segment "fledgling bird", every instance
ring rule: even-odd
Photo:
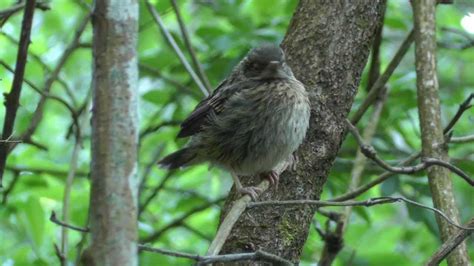
[[[182,124],[178,137],[192,137],[186,147],[171,154],[157,163],[165,169],[174,169],[204,162],[221,167],[229,171],[233,178],[236,188],[240,193],[249,195],[255,200],[260,189],[254,187],[243,187],[239,179],[238,175],[258,175],[264,178],[268,178],[271,184],[277,184],[279,177],[274,170],[277,165],[291,155],[303,141],[308,127],[310,115],[310,108],[308,96],[303,84],[295,78],[290,68],[286,63],[284,53],[278,46],[270,45],[264,45],[250,51],[242,61],[237,65],[229,76],[216,88],[212,94],[198,104],[196,108]]]

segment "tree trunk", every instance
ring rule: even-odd
[[[137,167],[138,119],[137,103],[138,93],[138,74],[136,49],[138,30],[138,0],[113,1],[109,0],[96,0],[93,14],[93,25],[94,29],[93,44],[94,65],[93,82],[92,149],[91,176],[92,180],[91,197],[91,217],[90,224],[92,236],[92,244],[89,250],[93,265],[137,265],[137,192],[136,181]]]
[[[363,1],[301,0],[294,15],[282,45],[287,54],[287,58],[297,78],[304,83],[309,93],[311,102],[311,122],[305,142],[298,151],[299,161],[295,171],[287,170],[281,177],[278,189],[272,188],[261,195],[259,200],[319,199],[324,184],[345,135],[345,126],[344,121],[350,109],[358,87],[361,74],[366,63],[373,38],[385,6],[385,0]],[[244,212],[234,227],[221,252],[221,254],[252,251],[262,249],[298,263],[314,214],[314,208],[307,206],[255,207]],[[226,203],[221,217],[225,216],[236,196],[234,189]],[[243,180],[246,185],[259,181],[254,178]]]
[[[438,94],[438,83],[436,69],[436,23],[435,14],[436,0],[416,0],[412,2],[414,6],[416,58],[417,85],[418,103],[420,122],[422,137],[422,154],[423,158],[436,158],[445,161],[449,160],[442,127],[440,115],[440,102]],[[456,205],[452,189],[452,183],[447,169],[439,166],[432,166],[427,169],[429,183],[432,195],[434,207],[441,210],[456,223],[459,224],[459,212]],[[465,244],[460,244],[448,257],[448,264],[453,266],[470,265]],[[436,216],[439,230],[441,233],[441,239],[445,241],[458,230],[446,221],[438,216]]]

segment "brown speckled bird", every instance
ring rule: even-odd
[[[248,194],[255,200],[260,189],[253,187],[242,187],[238,175],[257,175],[269,179],[271,184],[277,184],[279,176],[273,169],[293,153],[303,141],[308,127],[310,115],[310,107],[307,93],[302,83],[296,80],[290,68],[286,63],[283,51],[278,46],[266,45],[250,51],[247,55],[235,68],[226,80],[221,83],[211,95],[199,103],[193,112],[182,124],[178,137],[192,137],[186,147],[165,157],[158,164],[164,168],[174,169],[204,162],[209,162],[230,171],[237,189],[240,193]]]

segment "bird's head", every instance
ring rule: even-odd
[[[287,65],[285,60],[285,56],[283,50],[279,47],[275,45],[264,45],[257,48],[251,50],[246,57],[242,65],[243,69],[243,73],[246,78],[253,79],[273,79],[292,78],[293,74],[291,70]]]

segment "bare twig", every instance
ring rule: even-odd
[[[466,99],[463,103],[461,103],[458,109],[458,110],[453,118],[445,128],[443,131],[444,134],[447,134],[454,126],[458,121],[462,115],[465,111],[472,107],[471,102],[472,101],[474,97],[474,93],[471,93]]]
[[[68,171],[64,170],[52,169],[35,167],[19,166],[8,166],[7,164],[6,169],[7,170],[15,172],[28,172],[40,174],[48,174],[54,176],[63,177],[67,176],[68,172]],[[86,177],[89,176],[89,172],[81,171],[76,171],[76,176]]]
[[[176,0],[171,0],[172,6],[175,12],[180,28],[181,33],[185,44],[188,51],[191,56],[192,61],[194,66],[197,71],[197,73],[204,84],[205,85],[208,92],[212,91],[212,88],[206,75],[198,59],[190,40],[189,34],[187,30],[186,26],[179,10],[179,8],[176,2]]]
[[[441,48],[454,49],[463,50],[472,47],[474,47],[474,36],[471,35],[465,31],[454,28],[444,27],[440,29],[445,32],[448,32],[453,33],[462,37],[465,41],[462,43],[452,43],[451,41],[441,42],[438,43],[438,46],[443,47]]]
[[[212,242],[212,237],[207,235],[204,233],[200,231],[195,228],[194,228],[185,222],[184,222],[180,225],[183,227],[187,230],[204,239],[210,242],[211,240]]]
[[[159,238],[162,234],[170,229],[180,225],[184,222],[187,218],[196,213],[204,210],[217,203],[221,202],[226,199],[224,198],[226,197],[221,197],[217,199],[206,203],[200,206],[194,208],[182,215],[172,221],[161,229],[140,241],[140,242],[145,243],[153,242],[154,241]]]
[[[150,195],[145,199],[143,203],[139,205],[138,216],[139,218],[143,212],[147,207],[150,202],[155,198],[159,191],[163,189],[163,188],[166,184],[168,180],[172,177],[173,173],[174,172],[168,172],[161,182],[160,183],[160,184],[155,187]],[[152,165],[156,165],[156,161],[155,159]]]
[[[225,263],[241,261],[264,261],[269,262],[273,265],[294,265],[293,263],[280,257],[270,253],[259,250],[255,252],[249,253],[242,253],[222,255],[208,256],[202,256],[194,254],[187,253],[168,250],[160,248],[156,248],[150,247],[146,245],[138,245],[140,250],[163,254],[164,255],[190,259],[198,262],[198,265],[202,265],[212,263]]]
[[[62,220],[66,223],[70,222],[69,221],[69,214],[70,196],[73,183],[76,173],[79,155],[80,150],[82,145],[82,136],[80,128],[84,126],[88,121],[88,113],[85,113],[82,118],[78,125],[76,121],[75,142],[70,161],[70,166],[66,181],[64,188]],[[68,247],[68,230],[63,227],[61,231],[61,252],[64,258],[64,263],[61,265],[66,265],[67,261]]]
[[[172,36],[166,28],[160,16],[153,6],[149,1],[146,1],[146,5],[149,11],[153,18],[160,28],[167,41],[171,46],[175,52],[181,62],[201,91],[205,96],[208,96],[209,92],[203,84],[192,68],[187,61],[185,57],[177,44]]]
[[[9,18],[17,12],[21,11],[25,6],[27,1],[23,2],[19,1],[20,2],[16,4],[0,11],[0,27],[2,27]],[[33,4],[35,8],[37,8],[43,11],[46,11],[50,9],[49,4],[46,2],[37,2]]]
[[[383,182],[397,173],[386,171],[380,175],[380,176],[366,184],[361,186],[354,190],[332,199],[329,201],[342,201],[354,198],[364,193],[373,187]],[[471,95],[467,97],[465,101],[460,105],[458,110],[454,116],[450,121],[443,131],[445,135],[449,134],[454,126],[466,110],[467,110],[473,105],[469,104],[473,97],[471,93]],[[404,166],[408,165],[416,160],[421,156],[421,152],[417,152],[412,154],[405,160],[398,164],[398,166]]]
[[[363,201],[349,201],[339,202],[329,201],[307,200],[297,200],[275,201],[249,202],[246,207],[250,208],[268,206],[278,206],[307,205],[311,205],[317,207],[340,206],[357,206],[370,207],[376,205],[392,203],[398,202],[402,201],[406,203],[430,210],[436,213],[441,217],[454,226],[460,229],[467,230],[474,230],[474,227],[466,227],[457,224],[453,221],[445,214],[436,208],[430,207],[408,199],[403,197],[376,197]]]
[[[208,249],[207,254],[209,256],[214,256],[218,254],[230,233],[233,227],[252,199],[249,195],[245,195],[234,202],[231,208],[222,222],[215,236]],[[262,192],[267,190],[270,184],[268,180],[263,180],[257,187],[262,190]]]
[[[473,142],[474,140],[474,135],[466,135],[468,136],[454,137],[450,138],[450,143],[464,143]]]
[[[47,98],[55,100],[67,108],[71,115],[73,123],[76,127],[77,128],[79,128],[78,121],[77,119],[78,115],[72,106],[67,102],[63,99],[48,92],[46,92],[42,90],[32,82],[25,78],[23,81],[29,85],[34,91],[40,94],[43,98]],[[0,66],[1,64],[4,68],[13,73],[13,69],[7,65],[5,61],[0,60]],[[32,140],[27,139],[23,139],[23,142],[27,142]],[[15,141],[18,142],[22,142],[20,139],[19,141]],[[10,149],[14,148],[12,146]]]
[[[377,79],[367,95],[365,99],[351,119],[351,124],[357,124],[360,119],[370,106],[376,99],[380,92],[384,87],[386,83],[393,73],[399,64],[410,47],[414,40],[414,32],[415,31],[411,30],[390,62],[383,74]]]
[[[214,263],[219,262],[225,262],[242,261],[249,260],[256,261],[261,260],[265,261],[272,262],[276,265],[292,265],[294,264],[278,256],[263,251],[257,250],[256,252],[239,254],[235,254],[212,256],[203,256],[186,253],[158,248],[154,248],[147,245],[138,244],[139,251],[146,251],[163,254],[169,256],[181,258],[185,258],[194,260],[200,264]],[[88,233],[90,232],[89,228],[83,228],[68,224],[60,221],[56,218],[56,215],[53,211],[51,214],[50,220],[54,223],[63,227],[66,228],[84,233]],[[61,254],[58,247],[57,251]]]
[[[57,75],[56,79],[59,84],[61,84],[72,103],[74,107],[75,106],[77,105],[77,100],[72,90],[68,84],[65,80],[58,76]],[[50,66],[45,63],[41,58],[40,56],[36,54],[31,51],[28,51],[28,55],[32,58],[39,64],[40,64],[43,69],[45,69],[48,74],[49,74],[53,71]],[[4,32],[0,32],[0,34],[7,38],[9,41],[16,45],[20,44],[19,43],[14,37]]]
[[[21,93],[22,85],[25,71],[30,40],[31,27],[33,19],[36,0],[32,0],[25,3],[25,9],[20,36],[20,40],[16,63],[15,72],[12,84],[11,91],[6,96],[5,103],[6,109],[2,135],[2,139],[8,139],[12,134],[13,130]],[[2,179],[10,145],[10,143],[0,143],[0,187],[2,187]]]
[[[450,236],[448,240],[443,243],[440,247],[432,256],[425,265],[428,266],[435,266],[440,264],[442,260],[443,260],[461,243],[468,237],[472,234],[473,230],[460,230],[452,236]],[[466,227],[474,227],[474,217],[469,222],[464,225]]]
[[[432,158],[423,158],[422,163],[418,164],[414,166],[392,166],[380,159],[375,150],[372,146],[365,144],[356,127],[351,124],[350,121],[346,120],[346,124],[348,129],[355,138],[359,145],[363,154],[373,161],[378,165],[387,171],[402,174],[412,174],[424,170],[432,165],[436,165],[441,166],[448,169],[462,178],[472,186],[474,186],[474,179],[471,178],[465,173],[462,170],[451,164],[438,159]]]
[[[163,127],[172,126],[178,126],[183,122],[181,121],[175,120],[172,120],[168,121],[164,121],[158,124],[152,125],[151,125],[143,130],[140,134],[140,140],[149,134],[150,134],[157,131],[158,130]]]
[[[157,69],[142,63],[139,63],[139,68],[141,72],[147,72],[152,75],[158,77],[164,81],[164,82],[174,86],[177,89],[181,91],[191,95],[198,98],[198,99],[202,97],[201,96],[197,91],[189,89],[188,87],[182,84],[178,81],[167,76],[162,73]]]
[[[206,254],[210,256],[218,255],[221,250],[233,227],[250,202],[252,198],[248,195],[244,195],[238,199],[233,202],[232,206],[228,212],[226,216],[221,223],[215,236],[213,240],[210,245]],[[274,169],[279,175],[288,168],[287,167],[295,162],[287,160],[281,163]],[[257,186],[261,191],[261,193],[265,192],[269,188],[270,184],[268,180],[264,180]]]
[[[7,140],[1,140],[0,138],[0,143],[20,143],[23,141],[19,140],[11,140],[5,139]]]
[[[54,242],[54,247],[55,253],[59,260],[61,265],[65,265],[66,261],[66,259],[64,255],[61,251],[57,244],[55,243]]]
[[[47,79],[45,83],[43,91],[45,95],[49,94],[51,87],[59,73],[62,68],[70,56],[75,50],[79,44],[79,40],[87,25],[89,21],[91,14],[87,14],[84,18],[79,24],[76,31],[72,41],[66,48],[60,58],[56,66],[50,75]],[[43,96],[39,101],[33,116],[29,125],[26,131],[22,134],[21,139],[30,139],[33,134],[36,130],[40,123],[43,117],[44,106],[48,97]]]
[[[155,166],[165,147],[165,144],[162,144],[157,148],[148,164],[146,165],[141,178],[140,181],[138,188],[138,197],[140,198],[142,195],[148,179],[150,176],[151,171],[154,166]],[[137,215],[140,216],[140,214]]]
[[[51,214],[50,219],[50,221],[58,225],[71,229],[76,231],[83,232],[87,233],[91,231],[90,230],[89,228],[83,228],[68,224],[58,220],[56,216],[56,212],[55,214],[54,210]]]

